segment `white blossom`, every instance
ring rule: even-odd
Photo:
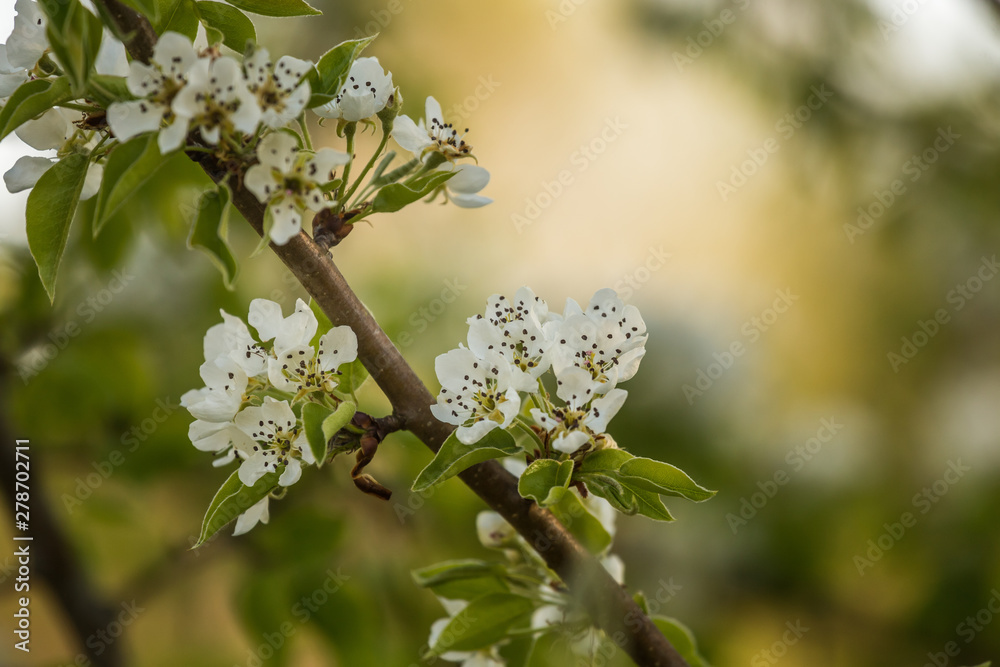
[[[482,359],[467,348],[461,347],[436,357],[435,369],[442,388],[431,411],[438,420],[458,426],[456,434],[460,442],[469,445],[475,444],[490,431],[498,427],[505,429],[512,424],[520,408],[520,397],[515,387],[511,385],[511,366],[495,351],[489,351]]]
[[[247,375],[237,363],[228,357],[221,357],[215,360],[204,363],[199,370],[202,379],[205,383],[205,387],[187,392],[181,397],[181,404],[197,419],[212,422],[228,422],[232,420],[242,404],[248,383]]]
[[[265,126],[277,129],[296,119],[302,112],[309,100],[311,93],[309,82],[302,79],[310,69],[311,63],[287,55],[282,57],[275,63],[271,61],[269,53],[266,49],[257,47],[244,58],[243,66],[248,88],[256,96],[258,105],[262,111],[261,121]]]
[[[283,391],[296,392],[302,389],[317,389],[330,392],[336,388],[340,373],[337,369],[343,364],[353,361],[357,358],[357,337],[348,326],[333,327],[318,340],[318,352],[308,345],[301,345],[286,349],[275,357],[269,360],[268,377],[273,386]]]
[[[347,164],[351,156],[330,148],[323,148],[313,153],[299,151],[295,138],[285,132],[275,132],[266,136],[258,145],[257,152],[259,163],[248,168],[245,178],[246,187],[263,203],[267,205],[273,218],[270,236],[275,243],[282,246],[301,231],[302,214],[305,209],[316,212],[335,204],[324,196],[321,186],[330,180],[332,170],[337,166]]]
[[[448,162],[444,162],[435,169],[439,171],[453,171],[457,173],[443,184],[448,196],[448,199],[461,208],[478,208],[492,203],[492,199],[478,194],[489,182],[491,176],[485,168],[471,164],[462,164],[458,165]]]
[[[563,316],[550,315],[549,322],[545,325],[546,335],[554,341],[549,355],[557,377],[563,369],[573,366],[586,369],[599,384],[598,393],[605,393],[618,384],[633,377],[645,352],[646,328],[638,309],[630,305],[625,306],[614,290],[608,288],[597,291],[585,310],[569,298]]]
[[[5,104],[7,98],[15,92],[18,87],[29,79],[29,75],[26,69],[14,67],[10,63],[7,56],[7,46],[0,43],[0,105]]]
[[[468,340],[470,349],[479,357],[484,357],[491,351],[495,351],[511,365],[511,384],[519,391],[531,392],[537,390],[537,380],[549,367],[545,354],[548,344],[543,332],[543,326],[548,314],[547,304],[533,293],[529,287],[521,287],[511,301],[502,295],[493,295],[488,299],[485,313],[468,318],[469,329]]]
[[[481,511],[476,518],[477,535],[482,545],[489,548],[503,548],[517,535],[516,530],[499,514],[492,511]]]
[[[259,523],[267,524],[269,520],[269,496],[265,497],[243,513],[238,517],[233,535],[238,536],[248,532]]]
[[[564,407],[552,406],[551,413],[533,407],[530,412],[537,424],[548,431],[553,437],[552,443],[556,450],[572,455],[586,444],[591,442],[606,429],[608,422],[618,413],[628,395],[625,390],[614,388],[602,395],[598,393],[602,386],[586,369],[571,366],[557,373],[557,396],[567,403]]]
[[[45,53],[49,47],[46,35],[47,19],[41,8],[32,0],[17,0],[14,7],[16,14],[14,21],[14,28],[6,43],[7,67],[11,70],[25,71],[34,69],[38,61]],[[4,73],[13,73],[9,71]]]
[[[203,345],[205,361],[226,357],[237,363],[250,378],[262,375],[266,369],[269,356],[251,335],[244,321],[219,309],[224,322],[213,326],[205,334]]]
[[[433,153],[438,153],[449,160],[470,156],[472,148],[464,139],[469,128],[460,133],[451,123],[445,123],[440,105],[434,97],[428,97],[425,104],[425,118],[416,123],[408,115],[400,115],[394,121],[392,136],[400,146],[422,159]]]
[[[266,299],[258,298],[251,301],[248,318],[249,324],[255,328],[262,342],[274,340],[273,348],[275,355],[295,346],[308,345],[318,329],[318,321],[309,306],[301,299],[297,299],[294,312],[287,317],[283,316],[280,304]]]
[[[164,154],[180,147],[186,138],[188,126],[188,118],[179,118],[171,109],[173,101],[187,81],[187,72],[199,59],[191,42],[187,37],[175,32],[166,32],[157,41],[150,66],[134,59],[130,64],[126,84],[130,92],[140,99],[113,103],[109,106],[107,113],[108,124],[115,136],[123,142],[143,133],[159,131],[158,140],[159,149]]]
[[[239,452],[246,457],[239,469],[239,478],[244,485],[251,486],[267,473],[276,472],[279,466],[285,466],[278,482],[280,486],[290,486],[300,478],[302,461],[312,465],[315,460],[307,444],[305,434],[288,403],[266,396],[262,406],[251,406],[240,412],[235,419],[236,426],[254,441]]]
[[[355,60],[341,89],[332,101],[314,109],[317,115],[327,118],[342,119],[346,121],[355,122],[373,116],[385,107],[393,93],[392,74],[384,71],[376,57],[363,57]]]
[[[172,100],[171,109],[181,123],[189,123],[199,129],[203,140],[212,145],[218,144],[223,134],[249,135],[255,132],[260,121],[262,112],[256,96],[249,90],[240,65],[234,58],[222,56],[212,60],[198,59],[187,72],[187,82]]]
[[[15,130],[18,137],[28,145],[38,150],[57,150],[57,156],[52,158],[33,156],[21,156],[4,175],[5,184],[9,192],[13,193],[33,188],[42,175],[62,157],[79,150],[88,150],[95,141],[94,137],[88,137],[74,124],[84,118],[82,112],[60,108],[52,108],[43,113],[40,117],[26,122]],[[88,199],[97,193],[103,174],[103,165],[96,163],[90,163],[80,196],[81,201]]]

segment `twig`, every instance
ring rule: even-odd
[[[459,477],[493,509],[499,513],[521,534],[568,585],[596,624],[641,667],[688,667],[686,663],[627,593],[551,513],[519,495],[515,478],[494,460],[468,468]],[[334,325],[349,325],[358,338],[360,359],[390,402],[398,419],[433,451],[437,451],[454,428],[435,419],[429,410],[434,398],[345,280],[326,250],[322,249],[303,231],[284,245],[271,244],[271,248],[315,300]],[[233,192],[233,204],[259,234],[263,235],[264,206],[238,180]],[[139,43],[148,33],[138,27],[147,19],[128,9],[120,12],[119,26],[125,33],[137,35],[129,45],[135,55],[150,51],[151,44]],[[221,170],[211,165],[210,156],[203,156],[199,163],[215,179]],[[115,0],[99,0],[106,4],[120,4]]]

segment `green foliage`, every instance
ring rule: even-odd
[[[199,23],[197,8],[192,0],[155,0],[157,8],[158,20],[154,24],[155,31],[160,35],[169,31],[177,32],[193,40],[197,34],[197,30]]]
[[[28,198],[26,212],[26,224],[29,247],[37,265],[40,278],[50,300],[54,300],[56,277],[66,244],[71,224],[85,180],[90,158],[82,154],[70,154],[45,172],[32,190]]]
[[[579,497],[574,493],[565,493],[560,500],[549,508],[560,522],[567,528],[580,543],[592,553],[602,553],[612,544],[612,536],[604,527],[602,523],[588,511]]]
[[[247,42],[256,42],[256,32],[252,21],[240,10],[221,2],[199,1],[196,5],[201,21],[207,28],[215,29],[220,33],[222,42],[231,49],[241,52],[246,48]]]
[[[412,486],[412,491],[421,491],[444,481],[474,465],[489,460],[519,454],[521,450],[507,431],[495,427],[474,445],[466,445],[460,442],[454,432],[449,436],[438,451],[433,459],[418,475]]]
[[[91,74],[99,51],[103,34],[103,25],[100,19],[82,6],[79,0],[62,0],[58,2],[42,2],[38,4],[48,17],[46,32],[51,49],[62,67],[75,97],[82,96],[86,91],[88,78]]]
[[[507,582],[506,569],[502,564],[473,559],[448,561],[413,571],[412,575],[415,583],[420,587],[427,588],[439,596],[447,599],[468,601],[494,593],[510,593],[510,587]]]
[[[197,210],[197,215],[192,225],[188,241],[188,248],[199,248],[206,252],[211,261],[222,273],[227,289],[233,289],[238,272],[238,262],[227,241],[228,220],[231,207],[229,188],[220,187],[207,190],[200,198]],[[95,225],[95,235],[97,230]]]
[[[54,106],[70,100],[73,96],[68,78],[60,77],[55,79],[37,79],[26,82],[17,88],[0,110],[0,140],[5,137],[25,122],[36,117]]]
[[[664,463],[644,458],[637,458],[627,452],[617,449],[605,449],[587,455],[573,477],[574,481],[583,481],[590,491],[607,500],[618,510],[629,515],[638,513],[656,520],[669,521],[674,520],[660,499],[660,495],[677,496],[698,502],[711,498],[715,493],[698,485],[679,469]]]
[[[374,40],[374,36],[345,41],[329,50],[320,58],[315,67],[308,75],[312,95],[307,107],[312,108],[332,101],[342,86],[353,63],[363,50]]]
[[[216,494],[207,510],[195,548],[199,547],[225,526],[265,497],[278,486],[278,480],[285,467],[281,465],[277,471],[263,475],[252,487],[245,486],[239,479],[238,470],[233,472]]]
[[[337,433],[349,423],[357,410],[356,404],[351,401],[343,401],[334,411],[320,404],[310,402],[303,406],[302,417],[309,446],[317,462],[317,466],[321,467],[327,458],[328,450],[327,444]]]
[[[87,96],[105,108],[114,102],[134,99],[134,97],[127,88],[126,77],[103,75],[94,73],[89,79]]]
[[[709,667],[708,662],[699,654],[696,642],[692,632],[681,622],[674,618],[659,616],[654,616],[652,619],[657,628],[662,632],[685,661],[692,667]]]
[[[572,460],[567,460],[560,462],[550,459],[542,459],[532,462],[520,477],[518,485],[518,490],[521,496],[533,500],[543,507],[558,503],[565,495],[570,484],[573,472],[574,464]]]
[[[228,3],[237,8],[255,14],[274,17],[290,17],[318,15],[323,13],[301,0],[227,0]]]
[[[554,653],[558,656],[557,649],[561,644],[565,646],[566,642],[561,634],[553,632],[541,634],[534,639],[529,655],[525,663],[525,667],[549,667],[553,664],[551,658]]]
[[[109,156],[106,163],[101,186],[98,195],[94,226],[94,235],[99,234],[103,227],[125,202],[166,163],[158,148],[156,134],[147,134],[133,139],[116,147]]]
[[[372,203],[371,212],[394,212],[429,195],[453,176],[456,172],[448,172],[432,171],[419,177],[408,183],[394,183],[386,186],[379,190]]]
[[[450,651],[469,651],[488,647],[506,636],[509,629],[513,626],[528,620],[534,608],[534,602],[519,595],[507,593],[492,593],[471,601],[467,607],[453,617],[444,629],[431,651],[438,654]]]

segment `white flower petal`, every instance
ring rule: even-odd
[[[331,329],[318,340],[318,356],[321,369],[327,371],[335,370],[343,364],[351,362],[357,359],[358,343],[356,335],[349,326],[339,326]]]
[[[37,118],[26,122],[16,129],[15,133],[20,139],[33,148],[40,150],[60,149],[74,133],[76,128],[72,124],[72,120],[80,120],[84,114],[57,108],[51,108]]]
[[[83,201],[95,196],[99,190],[103,175],[104,169],[103,164],[91,163],[88,168],[80,195],[80,200]]]
[[[158,146],[162,154],[166,154],[181,147],[186,140],[188,132],[188,119],[183,117],[176,116],[172,123],[160,131],[158,137]]]
[[[112,76],[127,76],[130,72],[130,67],[127,59],[125,47],[108,29],[104,29],[101,45],[95,63],[95,69],[98,74]]]
[[[267,524],[269,520],[269,497],[265,497],[243,513],[238,517],[233,535],[238,536],[248,532],[259,523]]]
[[[278,204],[272,204],[271,211],[274,222],[270,232],[270,238],[276,245],[284,245],[292,238],[298,235],[301,230],[301,212],[290,199],[286,199]]]
[[[46,171],[56,162],[47,158],[31,156],[22,156],[15,163],[2,177],[9,192],[15,193],[32,188]]]
[[[422,155],[424,149],[432,145],[433,143],[425,129],[418,127],[411,118],[405,115],[400,115],[395,119],[391,135],[394,140],[403,148],[418,156]]]
[[[117,139],[124,142],[140,134],[159,130],[165,113],[167,109],[152,102],[144,100],[132,100],[134,101],[115,102],[110,105],[107,112],[107,119],[109,126]]]
[[[553,441],[553,448],[563,453],[572,454],[589,441],[590,438],[588,434],[582,431],[575,430],[561,434]]]
[[[279,478],[279,485],[285,487],[290,486],[299,480],[301,476],[301,463],[299,459],[291,458],[286,463],[285,469]]]

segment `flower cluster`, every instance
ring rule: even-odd
[[[318,321],[308,305],[298,299],[294,313],[284,318],[279,303],[257,298],[250,305],[248,321],[256,336],[243,320],[222,311],[223,322],[210,328],[204,338],[204,362],[199,373],[206,386],[184,393],[180,402],[195,418],[189,429],[189,437],[196,448],[219,455],[214,465],[224,465],[239,459],[238,478],[245,486],[252,486],[267,473],[279,473],[278,485],[286,488],[300,479],[303,465],[315,465],[316,459],[307,442],[300,414],[302,404],[310,401],[332,406],[340,400],[333,393],[338,389],[339,367],[357,359],[357,339],[352,330],[345,326],[331,328],[314,343],[318,329]],[[236,534],[245,533],[258,523],[268,521],[268,496],[242,514],[237,521]]]
[[[456,434],[460,442],[471,446],[494,428],[509,429],[522,412],[522,405],[533,405],[528,412],[541,435],[542,457],[557,458],[553,451],[569,455],[614,446],[614,441],[603,431],[625,401],[628,392],[616,386],[634,376],[645,350],[646,327],[636,307],[624,304],[611,288],[597,291],[585,309],[570,298],[562,314],[550,312],[547,305],[528,288],[523,286],[512,299],[497,294],[489,298],[485,312],[469,319],[468,348],[461,346],[436,358],[436,371],[442,388],[431,410],[439,420],[458,426]],[[554,375],[556,402],[551,397],[542,378],[550,369]]]

